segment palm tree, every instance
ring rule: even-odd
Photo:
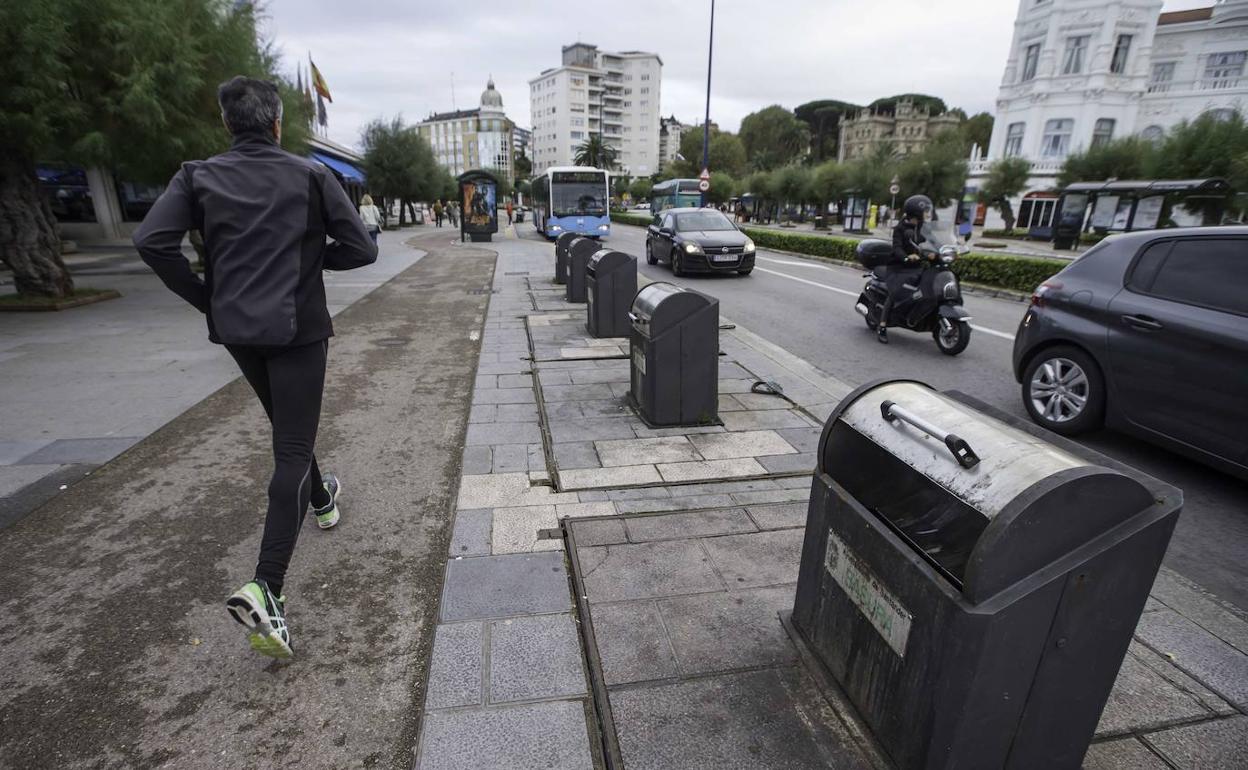
[[[573,160],[576,165],[594,167],[609,170],[615,167],[617,153],[616,149],[605,142],[600,134],[591,134],[577,149]]]

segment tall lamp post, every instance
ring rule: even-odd
[[[711,0],[711,9],[710,32],[708,43],[708,62],[706,103],[704,119],[703,154],[703,161],[702,165],[703,173],[709,172],[709,114],[711,90],[713,43],[715,0]],[[703,188],[700,195],[700,207],[706,207],[707,191]]]

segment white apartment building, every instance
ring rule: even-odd
[[[562,48],[562,66],[544,71],[530,82],[531,131],[530,152],[535,175],[553,166],[572,166],[578,147],[591,136],[598,135],[617,152],[616,173],[627,176],[647,176],[656,172],[660,164],[659,135],[662,61],[657,54],[637,51],[614,52],[600,51],[595,45],[576,43]]]
[[[513,182],[513,165],[514,125],[505,115],[501,96],[490,78],[481,96],[479,108],[436,114],[417,124],[416,129],[430,144],[438,162],[455,177],[470,169],[488,169]]]
[[[660,119],[659,158],[657,170],[661,171],[676,160],[679,153],[680,145],[683,134],[693,128],[682,123],[673,116]]]
[[[986,160],[972,160],[970,186],[974,187],[994,160],[1018,155],[1032,161],[1032,178],[1023,200],[1016,203],[1020,227],[1047,227],[1056,203],[1055,180],[1066,157],[1104,141],[1134,134],[1157,139],[1175,124],[1207,113],[1248,112],[1248,0],[1211,0],[1210,7],[1162,14],[1163,0],[1020,0],[1012,47],[999,90],[994,127]],[[994,211],[989,210],[987,227],[1001,225]]]

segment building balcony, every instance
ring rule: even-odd
[[[1031,161],[1031,174],[1036,175],[1055,175],[1061,170],[1066,158],[1046,158]],[[987,173],[991,164],[997,159],[979,159],[968,161],[968,174],[973,175],[982,175]]]
[[[1149,83],[1146,89],[1148,94],[1170,94],[1215,91],[1240,90],[1248,90],[1248,77],[1225,77],[1223,78],[1207,78],[1194,81],[1172,82],[1174,81]]]

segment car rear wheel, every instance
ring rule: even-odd
[[[652,246],[649,240],[646,241],[646,260],[648,265],[655,265],[658,263],[658,259],[654,256]]]
[[[1105,406],[1104,384],[1100,369],[1092,358],[1078,348],[1058,346],[1041,351],[1027,366],[1023,376],[1022,393],[1025,408],[1035,422],[1061,435],[1074,435],[1097,428],[1102,424]]]

